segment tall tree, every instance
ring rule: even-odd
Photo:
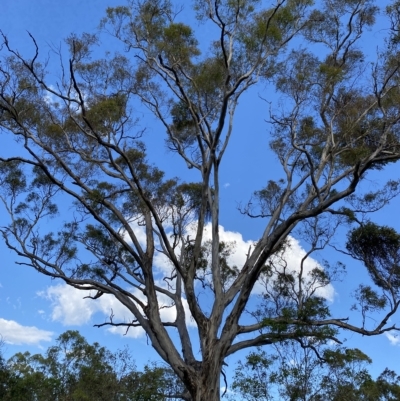
[[[388,33],[372,69],[360,46],[364,30],[373,26],[378,9],[372,0],[322,0],[315,9],[312,0],[278,0],[272,3],[255,0],[193,0],[194,9],[208,43],[199,43],[194,29],[181,19],[177,2],[165,0],[130,0],[126,6],[110,8],[100,26],[124,45],[128,53],[93,59],[92,49],[102,36],[89,34],[68,37],[69,61],[59,50],[60,68],[58,83],[48,76],[46,60],[40,61],[39,48],[33,36],[33,57],[23,57],[3,35],[0,75],[0,123],[2,134],[16,138],[17,153],[0,159],[1,198],[11,222],[1,229],[6,245],[18,254],[20,262],[83,291],[96,290],[95,298],[111,293],[132,315],[131,322],[117,322],[111,317],[108,324],[130,327],[141,326],[161,358],[169,364],[187,388],[182,399],[214,401],[220,399],[220,377],[225,358],[240,350],[287,340],[313,337],[334,339],[340,328],[365,335],[376,335],[398,328],[388,323],[399,305],[398,265],[394,256],[383,266],[374,267],[369,255],[352,248],[348,251],[364,262],[373,278],[375,289],[361,285],[358,297],[363,312],[382,310],[381,319],[372,326],[354,324],[343,318],[332,316],[318,288],[327,286],[335,275],[327,268],[306,269],[306,260],[314,251],[323,249],[331,240],[337,228],[349,224],[365,226],[368,213],[384,207],[400,190],[399,181],[392,180],[373,193],[364,194],[359,187],[371,170],[382,170],[400,157],[399,126],[400,114],[399,2],[386,9]],[[264,230],[248,252],[243,266],[229,266],[230,245],[220,241],[220,168],[232,135],[244,135],[234,130],[234,115],[241,96],[250,88],[268,79],[285,100],[283,109],[272,108],[270,119],[270,149],[282,166],[282,179],[265,175],[266,184],[242,210],[245,215],[265,220]],[[146,158],[146,136],[137,128],[136,101],[146,106],[164,127],[167,147],[198,175],[196,183],[168,177]],[[285,261],[285,252],[290,252],[290,233],[300,235],[310,248],[293,272]],[[48,228],[48,219],[57,216],[59,200],[65,205],[69,198],[72,218],[55,231]],[[266,288],[261,306],[250,298],[257,282]],[[200,354],[186,322],[189,313],[196,323]],[[176,319],[165,321],[159,311],[168,305],[176,308]],[[157,269],[154,259],[161,255],[171,263],[169,271]],[[204,228],[211,226],[211,241],[204,241]],[[238,163],[252,163],[238,156]],[[306,46],[295,48],[300,39]]]

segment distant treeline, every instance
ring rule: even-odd
[[[188,393],[170,368],[155,363],[146,365],[142,371],[137,369],[131,353],[127,348],[112,352],[96,342],[90,345],[78,331],[67,331],[58,337],[54,346],[49,347],[44,354],[18,353],[6,361],[0,351],[0,401],[163,401],[177,399],[191,400]],[[268,354],[261,349],[251,353],[237,365],[233,379],[229,381],[229,387],[221,389],[226,400],[265,401],[400,401],[400,376],[394,371],[386,369],[374,380],[367,368],[372,362],[370,358],[358,349],[349,349],[341,346],[327,345],[310,338],[307,342],[288,341],[275,346],[272,353]]]
[[[0,354],[0,401],[7,401],[146,401],[154,401],[171,399],[177,393],[182,393],[182,388],[177,382],[176,378],[171,369],[155,364],[145,366],[143,372],[137,369],[131,354],[126,348],[115,352],[109,350],[97,343],[89,344],[84,337],[80,335],[78,331],[68,331],[58,337],[55,345],[51,347],[43,354],[17,353],[7,361]]]

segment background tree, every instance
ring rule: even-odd
[[[388,401],[398,399],[399,383],[399,378],[395,372],[385,369],[375,381],[366,368],[373,361],[359,349],[349,349],[342,347],[332,347],[314,343],[310,343],[281,343],[271,348],[269,354],[262,350],[251,352],[246,358],[245,362],[239,362],[235,372],[232,389],[234,393],[231,398],[235,399],[239,398],[248,401],[264,400],[269,401],[279,400],[296,401],[371,401],[375,400]]]
[[[9,372],[7,368],[6,362],[3,355],[3,348],[4,344],[2,339],[0,339],[0,396],[3,400],[4,399],[7,391],[7,384],[9,381]]]
[[[198,20],[211,29],[208,43],[198,43],[195,30],[180,18],[175,2],[164,0],[131,0],[124,6],[109,8],[101,26],[127,48],[127,55],[106,53],[105,58],[92,58],[92,47],[101,41],[101,35],[71,35],[66,41],[69,53],[67,62],[62,49],[55,53],[61,61],[57,82],[49,76],[47,60],[40,60],[39,48],[33,37],[33,56],[25,57],[3,36],[0,76],[0,126],[3,135],[13,136],[19,149],[15,154],[0,158],[1,199],[10,217],[10,224],[0,229],[7,246],[18,254],[20,262],[83,291],[96,290],[95,298],[111,293],[132,315],[131,321],[116,322],[111,314],[109,325],[143,328],[153,347],[186,386],[181,398],[212,401],[220,398],[220,374],[226,357],[240,350],[295,339],[337,339],[340,328],[365,335],[376,335],[399,328],[387,323],[399,307],[398,265],[375,265],[375,259],[350,247],[349,252],[364,262],[374,281],[373,296],[366,295],[364,282],[357,297],[363,313],[383,312],[376,324],[358,324],[331,315],[321,290],[337,277],[335,267],[306,269],[307,258],[330,243],[339,227],[366,227],[369,213],[384,207],[400,191],[399,180],[391,180],[373,193],[365,193],[361,186],[370,171],[384,170],[386,165],[399,160],[399,4],[395,1],[386,11],[388,34],[369,75],[370,62],[362,52],[360,41],[365,30],[373,26],[378,8],[372,0],[330,0],[313,7],[311,0],[279,0],[273,3],[250,0],[197,0],[192,2]],[[264,227],[242,266],[229,266],[230,244],[220,243],[220,167],[234,129],[234,116],[241,94],[267,79],[283,97],[285,107],[270,109],[271,150],[282,166],[281,178],[265,176],[266,184],[241,211],[250,217],[266,219]],[[166,144],[194,173],[195,183],[167,176],[146,157],[146,137],[136,124],[138,100],[154,114],[166,132]],[[289,266],[285,256],[292,246],[290,234],[299,236],[310,247],[297,268]],[[265,287],[261,303],[253,302],[252,292],[256,283]],[[170,262],[169,272],[155,267],[155,257],[162,255]],[[161,309],[174,306],[177,318],[170,320],[162,319]],[[197,341],[185,323],[189,313],[197,325]],[[57,216],[57,203],[68,204],[71,216]],[[204,241],[204,227],[210,226],[211,242]],[[200,353],[191,345],[198,341]],[[55,223],[49,229],[48,220],[53,218]],[[297,48],[300,39],[306,46]]]
[[[83,401],[87,400],[152,401],[175,399],[174,395],[182,391],[176,376],[172,374],[170,369],[161,366],[153,365],[146,365],[143,372],[138,371],[129,352],[125,349],[113,353],[96,343],[91,345],[76,331],[67,331],[58,337],[55,346],[49,348],[44,355],[40,354],[32,355],[28,352],[16,354],[2,365],[1,388],[3,401]]]

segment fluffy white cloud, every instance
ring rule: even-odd
[[[247,241],[244,240],[242,235],[238,232],[226,231],[223,226],[219,226],[220,241],[234,244],[233,251],[229,258],[228,262],[232,265],[234,265],[240,268],[244,265],[250,247],[254,247],[254,241],[251,240]],[[171,271],[172,265],[169,259],[162,253],[159,252],[155,254],[154,261],[155,266],[165,275],[169,276]],[[205,226],[203,239],[204,243],[212,239],[211,231],[211,223],[209,223]],[[187,236],[191,238],[195,238],[197,226],[194,222],[187,230]]]
[[[52,311],[51,314],[51,319],[60,322],[65,325],[82,325],[89,322],[94,314],[99,312],[110,317],[111,311],[116,318],[122,320],[128,320],[132,317],[129,311],[111,295],[105,294],[96,300],[84,298],[89,295],[95,295],[95,292],[78,290],[65,284],[51,286],[37,294],[47,299],[51,302]]]
[[[30,345],[34,345],[38,344],[42,341],[51,341],[53,332],[42,330],[34,326],[24,326],[12,320],[7,320],[0,318],[0,334],[4,342],[11,344],[17,345],[21,345],[25,344]]]
[[[57,102],[58,99],[57,98],[54,94],[50,92],[46,92],[44,96],[43,95],[43,99],[48,106],[52,106],[53,104]],[[55,89],[56,88],[52,85],[49,85],[49,88],[54,91]]]
[[[228,260],[229,264],[241,268],[245,263],[250,250],[254,248],[256,242],[252,240],[244,241],[242,234],[238,232],[229,231],[225,230],[223,226],[219,226],[220,240],[226,243],[233,243],[234,247],[233,251]],[[302,260],[305,256],[306,252],[298,240],[289,236],[288,239],[288,244],[283,258],[286,264],[286,268],[288,272],[299,272]],[[330,301],[333,301],[335,292],[332,285],[316,289],[316,294]],[[314,259],[309,257],[304,261],[303,268],[304,278],[316,267],[323,269],[322,266]],[[204,241],[211,240],[211,225],[210,223],[205,226]],[[264,287],[261,283],[257,283],[253,291],[253,294],[258,294],[262,292]],[[195,230],[190,234],[195,235]]]
[[[221,242],[230,243],[234,244],[233,251],[228,260],[229,263],[238,267],[244,266],[250,248],[254,248],[255,241],[251,240],[245,241],[241,233],[232,231],[226,231],[223,226],[219,226],[219,233]],[[204,235],[204,241],[212,240],[212,228],[211,223],[208,223],[205,228]],[[192,233],[195,235],[195,232]]]
[[[301,246],[299,241],[292,237],[288,237],[288,246],[284,254],[283,259],[287,265],[286,269],[290,272],[299,272],[301,267],[301,263],[302,259],[306,256],[306,251]],[[318,268],[323,270],[323,267],[314,259],[309,257],[304,260],[303,267],[303,275],[307,283],[307,278],[313,269]],[[335,293],[334,289],[332,285],[326,285],[328,286],[317,288],[315,292],[317,296],[320,296],[332,302],[334,298]]]
[[[389,339],[390,343],[395,346],[398,345],[400,345],[400,336],[391,334],[390,332],[385,332],[385,336]]]
[[[51,320],[60,322],[66,326],[78,326],[86,324],[95,320],[97,324],[102,322],[100,316],[92,317],[96,314],[103,315],[104,321],[108,320],[112,313],[114,322],[129,322],[133,320],[133,316],[130,311],[117,300],[114,296],[106,294],[95,300],[84,298],[90,293],[72,287],[65,284],[48,287],[45,291],[40,292],[39,295],[47,299],[51,302]],[[160,314],[163,321],[173,322],[176,317],[176,308],[172,306],[169,298],[163,294],[159,294],[159,302],[161,307]],[[139,327],[131,327],[126,335],[135,338],[145,335],[143,329]],[[188,326],[195,326],[194,322],[191,318],[187,301],[183,298],[183,303],[186,314]],[[110,327],[108,329],[111,333],[126,334],[126,327]],[[142,301],[146,301],[144,295],[135,289],[133,291],[134,295]],[[93,290],[91,294],[94,295]]]

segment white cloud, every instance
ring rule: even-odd
[[[398,345],[400,345],[400,336],[398,335],[394,335],[389,332],[385,332],[385,336],[389,339],[390,343],[395,346]]]
[[[131,315],[127,309],[111,295],[105,294],[96,300],[89,299],[83,297],[96,294],[93,292],[78,290],[65,284],[60,285],[52,286],[37,294],[51,301],[52,310],[51,315],[51,320],[61,322],[64,326],[74,325],[79,326],[90,322],[93,315],[99,312],[109,317],[112,309],[115,318],[128,320]]]
[[[223,394],[234,395],[237,393],[232,390],[224,386],[220,387],[220,393]]]
[[[228,188],[231,184],[230,183],[226,183],[223,185],[224,188]]]
[[[130,311],[117,300],[114,296],[106,294],[95,300],[85,298],[89,293],[64,284],[49,287],[44,291],[40,292],[39,295],[51,301],[51,320],[60,322],[66,326],[81,326],[95,320],[97,324],[101,322],[99,317],[92,317],[96,314],[100,314],[104,316],[104,321],[108,321],[112,312],[114,322],[129,322],[133,320],[133,316]],[[159,294],[159,303],[161,307],[160,314],[163,321],[170,322],[174,321],[176,317],[176,308],[172,306],[169,298],[163,294]],[[141,327],[131,327],[126,336],[136,338],[145,334]],[[191,317],[187,301],[183,299],[183,304],[186,314],[186,318],[188,326],[195,327],[195,323]],[[109,326],[108,331],[115,334],[126,334],[126,326],[115,327]],[[147,300],[139,290],[135,289],[132,293],[142,301]]]
[[[141,246],[141,247],[145,248],[146,244],[146,235],[145,228],[143,225],[139,225],[137,221],[133,222],[135,223],[131,223],[131,228],[138,241]],[[123,234],[125,240],[131,243],[132,242],[127,231]]]
[[[243,267],[246,261],[247,255],[250,249],[250,248],[254,248],[255,241],[251,240],[245,241],[241,233],[232,231],[226,231],[223,226],[219,226],[219,233],[221,242],[230,243],[234,243],[234,248],[233,252],[228,259],[228,261],[232,266],[236,266],[239,268]],[[211,223],[208,223],[205,228],[204,237],[204,241],[212,240],[212,228]],[[195,232],[192,233],[195,235]]]
[[[168,321],[173,322],[176,318],[176,307],[167,307],[171,305],[169,297],[161,293],[158,297],[160,305],[165,307],[160,310],[160,315],[163,321]],[[187,300],[183,298],[182,300],[183,306],[185,313],[185,317],[186,323],[188,327],[197,327],[195,322],[191,315],[189,307]]]
[[[306,251],[301,246],[299,241],[294,238],[289,236],[288,239],[288,245],[287,249],[284,254],[283,258],[287,266],[287,271],[292,272],[299,272],[301,265],[301,260],[306,256]],[[304,261],[303,268],[303,277],[307,277],[316,267],[323,270],[323,267],[314,259],[309,257]],[[333,286],[329,284],[329,285],[317,289],[315,293],[320,296],[332,302],[334,298],[335,292]]]
[[[58,98],[52,93],[48,91],[46,91],[45,96],[44,94],[43,99],[48,106],[51,106],[57,103]],[[49,85],[49,88],[53,91],[55,91],[55,87],[53,85]]]
[[[120,327],[112,326],[107,329],[110,333],[122,336],[125,336],[133,338],[138,338],[144,336],[145,332],[144,331],[141,327],[130,327],[128,331],[127,332],[127,327]]]
[[[244,240],[241,233],[232,231],[227,231],[223,226],[219,226],[220,240],[226,243],[234,243],[234,250],[228,259],[229,264],[232,266],[237,266],[239,269],[244,266],[248,254],[251,248],[252,250],[256,243],[254,240]],[[283,258],[287,264],[286,268],[288,272],[299,272],[301,261],[307,253],[297,240],[289,235],[288,240],[288,245]],[[323,267],[314,259],[309,257],[304,261],[303,272],[305,278],[316,267],[317,267],[323,270]],[[333,301],[335,292],[332,285],[316,289],[316,295],[320,296],[330,301]],[[210,222],[205,226],[204,241],[210,240],[212,231]],[[259,294],[263,291],[264,287],[261,283],[257,283],[253,290],[253,294]],[[195,228],[190,233],[193,237],[195,234]]]
[[[23,326],[16,322],[12,320],[7,320],[0,318],[0,333],[3,340],[7,343],[17,345],[27,344],[28,345],[35,345],[43,341],[51,341],[53,332],[42,330],[34,326]]]

